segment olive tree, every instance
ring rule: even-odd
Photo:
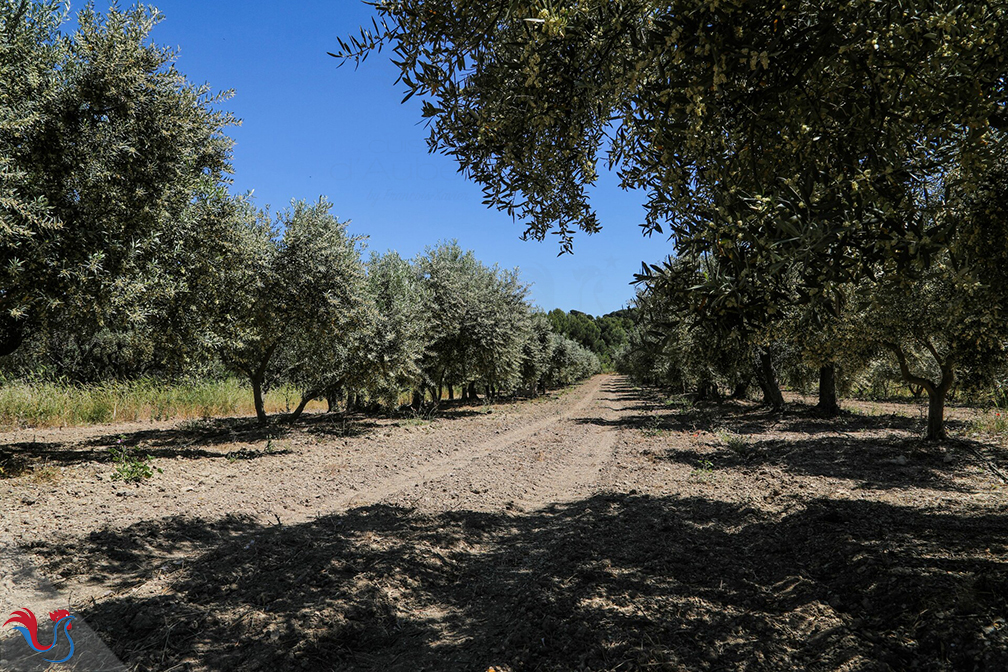
[[[53,325],[72,330],[83,339],[104,329],[143,330],[159,306],[169,301],[185,280],[175,249],[206,241],[215,232],[198,227],[198,218],[187,215],[197,198],[212,195],[228,182],[231,142],[224,132],[236,119],[217,108],[227,94],[214,95],[207,86],[195,86],[171,65],[175,54],[150,42],[149,33],[160,17],[155,10],[142,7],[100,15],[89,5],[78,13],[76,31],[60,33],[65,17],[62,3],[25,0],[4,0],[0,7],[0,257],[0,355],[12,353],[28,335]]]
[[[262,395],[264,387],[273,379],[294,383],[303,392],[297,415],[311,398],[322,395],[340,370],[354,363],[353,339],[370,328],[365,272],[361,258],[361,237],[348,235],[347,226],[330,213],[332,205],[322,198],[313,205],[298,200],[274,219],[247,204],[244,219],[236,230],[234,252],[227,262],[241,271],[230,276],[232,292],[218,326],[221,356],[230,368],[250,379],[257,416],[262,424],[267,420]]]
[[[755,366],[756,351],[750,335],[727,324],[704,318],[693,307],[680,303],[684,298],[671,292],[665,275],[662,286],[646,285],[639,289],[635,301],[636,324],[618,362],[619,369],[644,383],[681,390],[684,394],[692,388],[698,400],[720,399],[722,387],[730,390],[733,396],[744,397],[753,378],[760,382]],[[774,386],[761,384],[766,402],[771,405]]]
[[[577,342],[565,336],[553,333],[551,337],[549,362],[546,370],[545,379],[547,387],[562,387],[599,373],[601,369],[601,363],[597,355]]]
[[[512,392],[521,384],[522,347],[528,338],[530,308],[526,300],[529,287],[521,282],[518,270],[506,270],[495,267],[481,269],[476,300],[470,312],[470,327],[467,331],[473,336],[472,362],[475,379],[484,385],[489,397]]]
[[[440,399],[446,387],[452,399],[455,385],[462,386],[464,399],[475,398],[479,384],[491,395],[516,389],[520,381],[522,346],[526,339],[530,309],[526,301],[528,289],[520,280],[517,270],[506,270],[481,264],[471,251],[464,251],[455,241],[431,247],[415,262],[426,292],[424,312],[428,329],[427,346],[422,362],[424,381],[435,401]]]
[[[426,319],[423,309],[428,298],[413,266],[393,250],[381,255],[373,252],[367,266],[367,281],[369,296],[375,307],[375,316],[370,331],[365,338],[369,374],[367,384],[368,393],[390,406],[396,405],[401,392],[410,388],[421,375],[421,362],[425,353],[427,332]]]
[[[694,250],[675,259],[670,257],[661,265],[645,266],[637,281],[643,284],[651,315],[659,318],[654,327],[670,330],[670,340],[683,363],[681,369],[697,380],[699,397],[711,396],[717,379],[728,380],[735,387],[753,377],[762,391],[765,403],[778,411],[785,405],[772,355],[778,340],[776,332],[784,314],[756,299],[769,291],[780,293],[787,291],[780,286],[783,274],[760,274],[760,263],[743,255],[736,256],[717,252],[699,255]],[[737,245],[737,241],[725,241],[721,250]]]
[[[421,360],[422,380],[418,381],[422,387],[428,389],[435,404],[440,400],[446,384],[452,389],[452,383],[466,384],[476,378],[468,353],[472,348],[473,338],[467,320],[475,303],[475,281],[481,265],[471,251],[464,251],[455,241],[431,247],[414,262],[425,291],[424,311],[427,347]]]
[[[552,342],[551,337],[554,333],[551,326],[551,322],[546,313],[537,310],[531,313],[525,338],[521,345],[520,381],[522,386],[529,392],[535,396],[546,391],[546,376],[552,352]]]
[[[936,209],[936,217],[950,220],[951,239],[947,249],[922,273],[910,280],[885,268],[879,269],[876,279],[863,285],[861,299],[868,327],[865,333],[893,354],[906,384],[923,388],[929,399],[927,438],[938,439],[945,436],[944,411],[946,397],[959,376],[964,374],[973,386],[991,382],[1003,367],[1008,333],[1008,225],[1005,219],[1005,207],[1008,202],[1008,159],[1002,159],[975,189],[948,191],[948,202]]]

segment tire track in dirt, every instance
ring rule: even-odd
[[[596,399],[606,376],[597,376],[587,383],[577,401],[564,412],[505,432],[470,449],[438,459],[365,486],[350,494],[331,500],[331,506],[339,509],[372,504],[414,487],[435,481],[470,467],[476,462],[492,454],[529,439],[545,429],[566,421],[581,413]]]
[[[524,511],[540,508],[553,503],[571,501],[591,494],[599,489],[598,479],[613,457],[615,441],[618,435],[617,422],[623,409],[618,396],[610,396],[621,380],[611,376],[599,377],[591,396],[586,395],[553,423],[535,425],[533,432],[524,432],[525,437],[466,463],[454,471],[426,481],[408,492],[402,491],[392,498],[398,504],[431,511],[456,510],[493,510],[501,508]]]
[[[584,413],[589,404],[583,404],[566,418],[566,422],[574,422],[587,428],[587,432],[579,436],[574,432],[569,433],[573,446],[562,459],[553,464],[544,477],[539,480],[515,505],[523,510],[532,510],[549,504],[571,501],[590,492],[595,488],[604,465],[613,458],[613,446],[617,437],[616,422],[622,409],[621,405],[613,406],[607,399],[596,397],[589,413]],[[608,376],[601,387],[608,392],[612,392],[616,379]]]

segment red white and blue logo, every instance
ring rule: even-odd
[[[4,625],[13,624],[13,628],[18,631],[33,650],[40,653],[50,652],[50,655],[54,655],[57,648],[60,632],[64,633],[69,643],[69,652],[64,658],[44,658],[45,662],[60,663],[68,661],[74,655],[74,643],[70,633],[72,626],[71,621],[76,617],[64,609],[53,611],[49,615],[54,625],[53,640],[51,645],[43,646],[38,640],[38,624],[34,613],[27,609],[14,611]]]

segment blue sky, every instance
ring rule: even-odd
[[[240,193],[254,188],[257,204],[283,208],[292,198],[315,199],[324,194],[334,203],[333,212],[342,220],[351,220],[350,231],[368,235],[370,249],[395,249],[410,258],[439,240],[456,238],[487,264],[521,268],[523,278],[532,284],[531,301],[544,308],[576,309],[597,315],[619,309],[634,296],[630,281],[642,261],[657,261],[667,254],[670,245],[662,238],[644,239],[638,226],[643,217],[642,196],[621,192],[613,175],[604,172],[592,199],[604,229],[600,234],[576,237],[574,254],[557,257],[558,245],[552,238],[541,242],[519,240],[523,227],[505,214],[483,207],[480,187],[462,178],[451,158],[427,153],[427,131],[420,122],[419,100],[401,104],[403,88],[394,84],[396,73],[386,53],[372,56],[356,71],[351,64],[341,66],[325,52],[338,49],[336,37],[349,35],[370,21],[371,8],[356,0],[332,0],[289,3],[222,0],[154,0],[165,17],[153,33],[154,42],[179,49],[178,69],[196,83],[208,82],[216,89],[235,89],[235,97],[225,106],[242,119],[242,126],[234,129],[234,188]]]

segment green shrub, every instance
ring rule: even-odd
[[[152,456],[148,454],[144,455],[139,454],[136,448],[123,445],[119,439],[119,445],[108,448],[115,465],[111,480],[121,480],[128,483],[138,483],[153,477],[154,473],[163,473],[162,469],[154,466]]]

